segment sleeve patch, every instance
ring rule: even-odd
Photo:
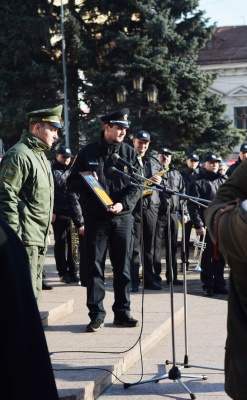
[[[13,166],[8,166],[4,174],[3,181],[7,183],[11,183],[13,182],[15,178],[18,173],[18,168]]]

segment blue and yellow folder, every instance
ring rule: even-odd
[[[79,174],[98,198],[101,203],[106,209],[107,210],[109,210],[109,206],[113,205],[114,203],[101,185],[92,175],[83,175],[83,173],[81,171]]]

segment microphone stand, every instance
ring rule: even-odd
[[[191,399],[196,399],[195,395],[184,383],[180,378],[199,378],[205,380],[207,379],[207,376],[202,374],[181,374],[180,369],[184,368],[184,364],[176,363],[175,348],[175,333],[174,312],[173,271],[171,257],[171,239],[170,235],[168,239],[169,243],[168,249],[169,253],[169,268],[170,290],[171,319],[172,346],[172,351],[173,359],[172,363],[173,365],[169,372],[159,377],[152,378],[147,380],[143,380],[132,383],[124,383],[124,388],[126,389],[133,386],[150,382],[158,382],[162,379],[169,379],[177,382],[184,388],[186,392],[190,395]],[[184,198],[188,198],[190,196],[176,192],[157,184],[152,187],[152,190],[165,191],[170,194],[176,194]],[[148,186],[142,185],[138,183],[131,182],[131,178],[134,179],[137,177],[143,180],[143,177],[137,174],[132,172],[130,179],[130,184],[136,186],[147,188],[151,188]],[[167,205],[168,225],[168,232],[170,232],[170,205],[169,200]],[[201,201],[207,202],[209,203],[211,201],[201,199]],[[193,201],[198,202],[198,198],[193,198]],[[149,180],[153,184],[155,183],[151,180]],[[168,360],[165,364],[169,364]],[[186,268],[183,269],[186,271]],[[186,288],[186,281],[185,286]],[[147,179],[144,180],[147,181]],[[180,365],[180,367],[177,366]]]
[[[186,261],[185,236],[185,230],[184,215],[185,204],[186,200],[182,201],[181,200],[182,210],[182,261],[183,267],[184,289],[184,321],[185,343],[185,351],[184,362],[182,363],[176,363],[182,367],[180,368],[193,368],[191,367],[198,368],[211,369],[213,370],[224,371],[224,368],[221,368],[209,366],[202,366],[193,364],[189,364],[188,348],[188,344],[187,323],[187,290],[186,267]],[[200,206],[207,208],[208,207],[204,204],[199,203],[201,202],[196,202],[193,197],[187,196],[189,200],[194,202],[200,204]],[[166,365],[171,364],[172,362],[168,360],[166,360]]]

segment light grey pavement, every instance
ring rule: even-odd
[[[105,327],[96,333],[86,333],[85,328],[89,321],[86,303],[86,289],[76,284],[62,284],[58,279],[53,256],[53,246],[51,241],[46,259],[45,268],[48,283],[54,287],[52,291],[43,291],[40,307],[43,317],[46,313],[45,330],[49,351],[55,355],[51,358],[60,399],[73,400],[90,400],[97,398],[102,400],[115,399],[121,400],[129,396],[130,400],[167,398],[176,399],[190,399],[190,396],[178,382],[168,379],[136,385],[124,390],[123,382],[138,382],[142,375],[141,357],[143,361],[143,380],[162,376],[172,368],[172,364],[166,365],[166,359],[173,361],[171,329],[171,299],[174,307],[175,343],[175,363],[183,362],[186,354],[189,358],[189,364],[202,366],[203,368],[181,368],[181,374],[208,374],[208,379],[180,378],[195,395],[197,399],[213,400],[230,398],[224,393],[224,372],[204,368],[208,366],[223,368],[224,358],[224,348],[226,336],[227,295],[216,295],[212,298],[205,298],[202,292],[199,273],[194,271],[195,262],[186,274],[187,296],[184,296],[182,287],[174,286],[173,296],[170,295],[170,287],[165,284],[164,270],[162,274],[164,283],[162,291],[145,290],[143,296],[142,290],[131,295],[131,314],[142,323],[140,327],[134,328],[117,327],[113,325],[113,314],[111,307],[113,303],[112,270],[108,259],[106,269],[106,295],[104,304],[106,309]],[[187,347],[185,343],[184,303],[187,314]],[[183,274],[179,273],[179,278],[183,279]],[[228,273],[226,268],[226,279]]]
[[[199,296],[197,303],[192,295],[188,295],[188,351],[185,351],[184,328],[183,322],[175,328],[175,359],[177,363],[184,361],[185,353],[189,358],[189,364],[200,366],[200,368],[183,368],[180,370],[181,374],[198,374],[200,378],[196,379],[190,377],[186,378],[181,377],[182,382],[186,385],[189,390],[193,392],[197,399],[216,400],[225,400],[229,398],[224,391],[224,372],[211,369],[207,369],[207,367],[223,368],[225,335],[226,335],[225,327],[226,301],[219,299],[207,299]],[[159,399],[163,398],[172,399],[190,399],[190,396],[178,381],[174,381],[168,378],[163,379],[164,375],[168,374],[173,365],[172,364],[166,365],[166,359],[173,361],[172,342],[172,336],[170,334],[155,345],[148,353],[143,356],[143,378],[141,361],[139,361],[120,379],[124,382],[131,383],[146,380],[161,378],[158,383],[152,381],[142,384],[134,385],[125,390],[123,383],[117,381],[106,390],[99,398],[99,400],[109,400],[114,399],[125,400],[127,396],[132,400],[151,399]],[[200,375],[208,375],[208,380],[202,380]],[[212,312],[214,315],[212,319]]]

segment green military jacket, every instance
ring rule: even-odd
[[[47,247],[47,239],[49,232],[53,208],[54,194],[53,178],[51,172],[50,164],[47,159],[44,151],[50,149],[47,145],[29,132],[24,132],[20,141],[9,150],[4,156],[1,163],[0,172],[0,215],[12,228],[18,235],[25,246],[29,246],[34,245],[42,247]]]
[[[205,213],[206,224],[212,237],[220,251],[224,256],[228,263],[230,268],[230,279],[228,301],[227,335],[225,361],[225,389],[227,394],[235,400],[245,400],[247,397],[247,381],[246,377],[247,363],[247,207],[243,201],[247,199],[247,159],[241,163],[241,164],[228,179],[219,189]]]

